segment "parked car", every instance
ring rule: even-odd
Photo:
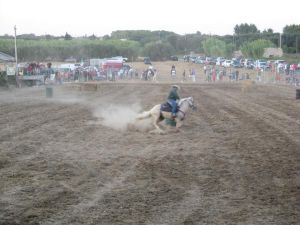
[[[243,67],[241,63],[240,62],[236,60],[232,60],[231,66],[235,68],[242,68]]]
[[[174,61],[178,61],[178,57],[176,56],[170,56],[170,60]]]
[[[275,65],[282,64],[286,64],[286,61],[284,60],[276,60],[275,63]]]
[[[222,66],[222,65],[225,60],[225,58],[223,57],[218,57],[216,60],[216,65]]]
[[[205,62],[205,57],[203,56],[198,56],[196,59],[195,63],[200,64],[204,64]]]
[[[225,67],[230,67],[232,63],[232,60],[225,60],[222,65]]]
[[[261,61],[257,63],[256,66],[257,69],[263,69],[264,70],[269,68],[269,64],[268,66],[267,62],[263,61]]]
[[[210,65],[216,65],[216,60],[214,58],[210,57],[206,57],[205,64]]]
[[[151,61],[149,57],[145,57],[144,60],[144,64],[152,65]]]
[[[195,56],[190,56],[189,59],[189,61],[195,63],[197,57]]]
[[[248,61],[244,63],[244,67],[248,69],[254,69],[254,62],[249,60]]]

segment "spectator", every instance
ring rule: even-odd
[[[214,66],[212,69],[212,81],[215,82],[216,80],[216,70]]]
[[[171,70],[171,77],[174,79],[176,76],[176,72],[175,65],[172,65]]]
[[[186,75],[185,68],[182,74],[182,82],[185,82],[186,80]]]
[[[236,81],[240,80],[239,79],[239,70],[236,70],[235,77]]]
[[[191,73],[191,77],[193,82],[197,81],[196,80],[196,73],[194,68],[192,68]]]

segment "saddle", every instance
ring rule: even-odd
[[[162,104],[161,105],[160,110],[166,112],[171,112],[172,111],[172,107],[171,107],[170,103],[166,102]],[[179,110],[179,106],[177,104],[176,110],[176,114]]]

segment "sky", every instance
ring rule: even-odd
[[[260,31],[270,28],[277,32],[282,32],[284,26],[294,24],[300,24],[300,0],[294,0],[274,1],[266,0],[204,0],[147,0],[83,0],[79,1],[69,0],[0,0],[0,35],[8,34],[13,36],[14,32],[14,26],[16,25],[18,34],[26,34],[33,33],[37,35],[43,35],[48,34],[58,36],[63,35],[67,32],[74,37],[94,34],[98,36],[110,35],[112,31],[121,30],[148,30],[152,31],[159,30],[171,31],[181,35],[193,33],[200,31],[201,33],[222,35],[229,34],[233,34],[235,25],[243,23],[255,24]]]

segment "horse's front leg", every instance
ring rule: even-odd
[[[175,119],[176,123],[175,131],[177,132],[181,131],[178,129],[183,125],[182,121],[178,118]]]

